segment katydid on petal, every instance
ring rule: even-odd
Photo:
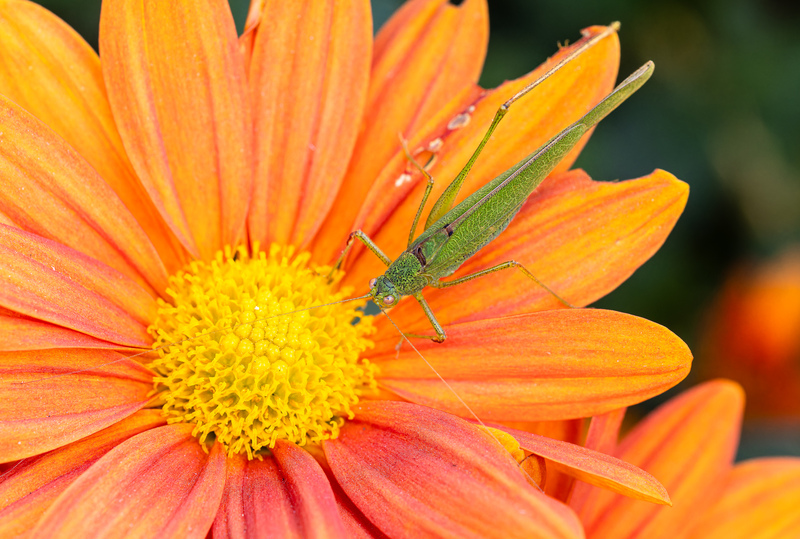
[[[426,178],[428,182],[410,230],[407,249],[393,261],[361,230],[351,233],[344,249],[328,276],[340,266],[357,238],[389,268],[383,275],[370,281],[370,291],[365,295],[302,308],[262,318],[264,320],[362,299],[371,299],[384,311],[393,306],[404,296],[413,296],[421,305],[437,335],[402,334],[406,337],[428,338],[436,342],[443,342],[447,336],[421,293],[425,287],[444,288],[454,286],[501,270],[515,267],[565,304],[571,306],[520,264],[512,260],[454,280],[442,282],[441,278],[451,275],[466,261],[505,230],[532,192],[590,128],[595,125],[643,85],[651,75],[655,65],[649,61],[621,83],[593,109],[530,155],[453,207],[455,199],[464,180],[486,144],[511,105],[594,44],[618,30],[620,24],[612,23],[608,28],[589,39],[543,75],[510,98],[498,110],[487,131],[465,166],[434,204],[421,235],[414,240],[416,228],[433,187],[433,180],[425,168],[417,163],[404,146],[407,156]],[[215,328],[187,338],[168,343],[161,347],[93,367],[104,366],[189,341],[219,330]],[[87,368],[51,376],[45,379],[84,372]]]
[[[454,206],[454,201],[469,171],[510,106],[587,48],[617,30],[619,24],[615,23],[574,51],[544,75],[524,88],[500,107],[482,140],[465,166],[434,204],[421,234],[414,240],[416,228],[433,186],[433,180],[425,168],[417,163],[404,146],[407,156],[426,178],[428,183],[411,227],[407,249],[392,261],[363,231],[357,230],[350,234],[347,243],[334,268],[339,268],[357,238],[388,267],[384,274],[371,280],[369,296],[382,310],[394,306],[403,296],[412,296],[419,302],[436,334],[432,335],[404,334],[408,337],[428,338],[441,344],[447,336],[421,293],[426,287],[443,288],[454,286],[504,269],[517,268],[565,304],[572,306],[541,282],[521,264],[513,260],[449,281],[440,280],[451,275],[466,261],[505,230],[531,194],[588,130],[597,124],[645,83],[653,72],[654,64],[649,61],[617,86],[612,92],[580,119],[562,131],[537,150]]]
[[[421,293],[426,287],[443,288],[457,285],[501,270],[515,267],[557,297],[527,269],[513,260],[449,281],[440,280],[451,275],[466,261],[505,230],[533,191],[579,141],[583,135],[645,83],[652,73],[654,64],[648,62],[619,85],[616,89],[585,115],[513,167],[484,185],[454,207],[457,195],[466,177],[509,107],[586,49],[617,30],[618,24],[612,24],[607,29],[588,40],[544,75],[506,101],[497,112],[487,131],[465,166],[434,204],[421,235],[414,240],[416,229],[433,187],[433,180],[425,168],[417,163],[404,145],[407,156],[427,179],[427,185],[410,229],[407,249],[392,262],[366,234],[359,230],[352,233],[343,252],[331,271],[339,267],[357,238],[389,267],[384,274],[370,282],[370,291],[366,295],[292,310],[253,319],[264,322],[271,319],[342,303],[370,298],[383,310],[396,305],[402,296],[413,296],[421,305],[436,334],[432,335],[403,334],[403,338],[422,337],[442,343],[447,336]],[[102,364],[11,384],[35,383],[89,371],[181,344],[220,331],[214,319],[211,328],[188,337],[170,342],[158,347]],[[487,427],[469,405],[409,340],[412,348],[480,425]],[[231,325],[230,330],[251,324],[252,320]],[[504,449],[504,445],[488,428],[487,433]],[[255,369],[261,369],[263,364],[254,361]],[[383,312],[398,331],[403,331]],[[238,252],[231,257],[236,260]]]

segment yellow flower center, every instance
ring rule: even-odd
[[[234,252],[228,248],[209,262],[196,261],[171,278],[168,292],[174,302],[159,301],[157,320],[149,329],[159,356],[149,366],[156,374],[154,383],[169,421],[194,423],[194,434],[203,444],[215,440],[223,443],[229,454],[244,453],[250,458],[258,457],[258,452],[273,447],[278,439],[302,445],[336,437],[346,418],[352,418],[351,408],[365,392],[375,391],[375,366],[359,356],[373,343],[364,337],[374,332],[371,319],[358,310],[365,302],[352,302],[305,310],[300,310],[348,298],[352,290],[337,287],[341,274],[331,282],[327,276],[331,268],[309,266],[309,253],[294,254],[294,248],[273,245],[267,254],[255,246],[252,256],[242,246]]]

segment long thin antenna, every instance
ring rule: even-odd
[[[12,382],[12,384],[19,385],[23,385],[41,382],[60,377],[71,375],[78,374],[118,363],[160,350],[205,336],[218,331],[222,331],[222,329],[216,327],[192,336],[172,342],[166,343],[159,347],[146,350],[133,355],[125,356],[115,360],[78,370],[71,371],[29,381]],[[264,321],[280,317],[320,308],[370,298],[370,293],[366,295],[337,301],[324,304],[315,305],[292,311],[281,313],[258,319],[256,321]],[[230,331],[234,330],[242,325],[255,323],[253,322],[243,322],[226,329]]]
[[[440,374],[426,358],[421,353],[407,336],[403,332],[385,310],[381,309],[381,311],[416,353],[447,388],[456,398],[475,420],[482,426],[484,431],[490,435],[505,452],[509,452],[498,438],[492,433],[491,428],[486,425],[458,393]],[[521,463],[516,464],[522,472],[529,478],[530,482],[534,485],[543,493],[545,492],[522,466]]]
[[[0,474],[0,481],[2,481],[5,477],[9,475],[13,472],[28,459],[27,457],[23,458],[15,463],[12,467]]]

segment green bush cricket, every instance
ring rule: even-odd
[[[339,267],[352,246],[354,239],[359,239],[389,267],[384,274],[370,282],[370,293],[364,296],[306,308],[267,317],[262,320],[369,297],[379,305],[382,310],[393,306],[404,296],[413,296],[420,304],[437,335],[404,335],[404,337],[423,337],[442,343],[447,336],[422,295],[424,287],[442,288],[454,286],[500,270],[517,267],[527,276],[548,290],[533,274],[514,260],[444,283],[441,279],[451,275],[466,261],[505,230],[533,191],[591,127],[595,125],[644,84],[652,74],[653,64],[648,62],[624,81],[610,94],[579,120],[568,127],[536,151],[456,205],[455,201],[463,182],[499,123],[513,103],[528,93],[565,64],[601,39],[616,31],[619,25],[612,24],[609,28],[590,39],[547,73],[523,89],[501,106],[478,146],[464,167],[434,204],[421,235],[414,240],[416,229],[433,187],[433,180],[424,167],[418,164],[404,146],[407,156],[426,178],[428,182],[410,230],[407,249],[392,262],[366,234],[359,230],[352,233],[334,268]],[[420,354],[422,358],[479,423],[484,424],[458,394]],[[196,336],[159,347],[155,350],[196,338]],[[120,361],[153,352],[149,351],[124,357]],[[491,432],[487,431],[502,448],[502,444]],[[57,376],[83,372],[79,370]]]
[[[443,283],[442,278],[452,275],[464,262],[503,232],[535,189],[590,128],[597,124],[645,83],[653,72],[654,64],[649,61],[627,78],[585,115],[521,161],[477,190],[457,205],[452,205],[467,175],[501,120],[514,102],[528,93],[564,65],[601,39],[619,29],[619,23],[612,23],[607,30],[596,35],[574,51],[541,77],[521,90],[501,106],[478,146],[467,163],[434,204],[421,235],[414,240],[415,231],[433,186],[433,179],[423,166],[416,162],[404,145],[407,156],[428,182],[410,230],[407,249],[393,261],[361,230],[352,231],[334,269],[339,267],[357,238],[388,267],[384,274],[371,280],[369,296],[382,310],[392,307],[404,296],[413,296],[423,309],[436,335],[404,334],[408,337],[428,338],[441,344],[447,336],[421,293],[425,287],[443,288],[454,286],[508,268],[517,268],[565,304],[571,306],[543,284],[525,267],[513,260]]]
[[[414,239],[416,229],[433,187],[433,180],[424,167],[418,164],[405,147],[408,158],[427,179],[427,185],[410,229],[407,249],[393,261],[360,229],[349,234],[346,246],[331,270],[331,275],[341,264],[357,238],[389,268],[384,274],[370,281],[370,292],[365,295],[320,305],[315,305],[269,317],[283,316],[340,303],[370,298],[383,310],[394,306],[404,296],[413,296],[421,305],[436,334],[432,335],[402,334],[406,337],[426,338],[442,343],[447,335],[422,295],[423,289],[429,286],[436,288],[451,287],[501,270],[515,267],[568,306],[570,305],[537,279],[530,271],[516,261],[511,260],[460,278],[444,282],[439,280],[454,273],[463,263],[505,230],[530,195],[556,165],[579,141],[583,135],[636,91],[649,79],[655,66],[649,61],[617,86],[612,92],[580,119],[559,133],[537,150],[454,206],[454,202],[467,175],[500,122],[514,102],[523,97],[566,64],[598,42],[618,30],[619,24],[614,22],[604,30],[586,41],[539,78],[515,94],[499,108],[485,134],[467,163],[434,204],[421,235]],[[176,344],[198,337],[198,335],[170,344]]]

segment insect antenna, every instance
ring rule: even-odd
[[[4,480],[7,476],[11,474],[29,458],[21,458],[23,459],[17,461],[14,465],[0,474],[0,481]]]
[[[458,393],[423,355],[389,315],[385,310],[381,309],[382,313],[402,336],[402,337],[444,385],[455,397],[481,427],[483,427],[484,432],[488,433],[503,450],[509,452],[506,448],[492,431],[479,417],[474,411]],[[517,464],[518,468],[528,477],[530,483],[543,493],[543,489],[539,485],[522,465],[523,461]]]
[[[70,375],[78,374],[118,363],[148,354],[159,351],[172,346],[197,339],[223,329],[215,327],[186,338],[171,342],[166,343],[158,347],[145,350],[132,355],[126,355],[115,360],[85,368],[57,374],[43,378],[39,378],[27,381],[10,382],[15,385],[23,385],[46,381],[52,379]],[[264,321],[320,308],[370,298],[370,294],[346,299],[323,304],[315,305],[283,313],[281,313],[257,319],[256,321]],[[243,322],[224,329],[231,331],[245,324],[251,324],[254,322]]]

